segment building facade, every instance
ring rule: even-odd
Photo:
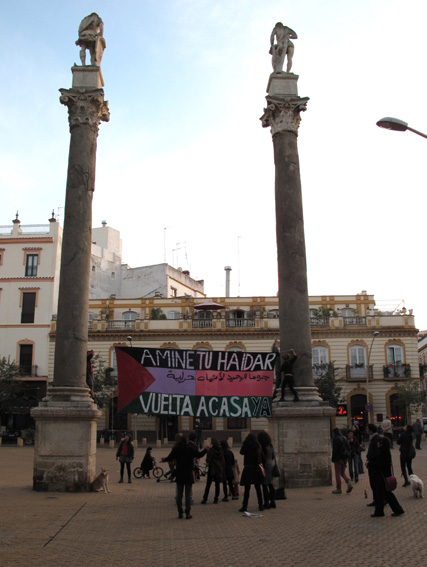
[[[384,313],[375,308],[374,295],[362,294],[343,296],[311,296],[310,300],[313,364],[313,374],[315,381],[325,364],[333,362],[336,380],[341,387],[342,415],[337,415],[334,425],[342,427],[357,418],[363,426],[368,422],[379,423],[389,414],[397,428],[403,426],[409,417],[396,404],[396,389],[398,385],[413,380],[419,380],[418,345],[414,316],[403,309]],[[114,372],[116,368],[114,346],[121,346],[207,350],[237,350],[249,352],[268,352],[279,338],[278,297],[215,297],[208,299],[223,307],[215,311],[196,308],[207,300],[192,297],[178,298],[153,298],[133,299],[113,298],[90,301],[91,320],[89,334],[89,345]],[[151,441],[165,437],[172,439],[176,431],[187,431],[194,428],[193,419],[186,417],[157,418],[146,416],[135,417],[117,414],[114,398],[97,427],[101,430],[131,429],[136,431],[139,438],[145,437]],[[207,435],[223,438],[232,436],[240,441],[242,432],[267,428],[267,420],[209,418],[201,421]],[[55,325],[53,320],[50,337],[52,354],[54,349]],[[165,314],[165,319],[153,318],[153,312]]]
[[[53,216],[49,220],[49,225],[21,225],[17,215],[12,227],[0,227],[0,356],[15,362],[20,366],[23,375],[23,379],[32,392],[32,396],[40,399],[45,395],[49,372],[49,335],[52,317],[56,313],[58,294],[62,229]],[[29,409],[17,407],[15,412],[1,415],[1,429],[24,429],[30,426]]]

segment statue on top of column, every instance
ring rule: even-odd
[[[81,64],[86,67],[86,49],[89,49],[90,55],[91,65],[101,66],[100,65],[103,53],[106,45],[105,39],[103,37],[104,25],[102,20],[96,13],[92,13],[83,19],[80,24],[78,31],[79,37],[75,43],[81,47],[80,54]]]
[[[274,73],[279,73],[283,72],[283,68],[286,55],[287,57],[287,67],[286,72],[290,72],[292,65],[292,60],[294,52],[294,45],[290,39],[298,39],[297,34],[290,28],[284,25],[280,22],[278,22],[273,29],[270,39],[271,48],[269,52],[272,56],[272,64]],[[277,43],[274,43],[275,36]]]

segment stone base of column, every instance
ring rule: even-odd
[[[282,73],[272,73],[269,78],[266,92],[271,96],[278,96],[283,97],[294,96],[298,97],[298,89],[297,84],[299,76],[292,73],[280,72]]]
[[[36,434],[33,479],[33,489],[37,491],[80,492],[90,490],[90,485],[96,474],[96,421],[102,415],[91,399],[87,388],[64,387],[49,388],[47,397],[31,413],[36,423]]]
[[[335,409],[317,402],[285,402],[273,402],[273,416],[269,420],[269,432],[271,436],[277,460],[281,472],[280,486],[287,488],[296,488],[320,486],[328,486],[332,484],[330,419],[335,413]],[[298,387],[298,393],[303,398],[302,388]]]

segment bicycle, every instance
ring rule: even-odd
[[[152,469],[153,475],[153,477],[159,480],[163,475],[164,473],[163,469],[161,467],[157,466],[156,462],[154,462],[154,468]],[[133,474],[135,478],[139,479],[143,478],[143,471],[141,467],[137,467],[133,470]]]

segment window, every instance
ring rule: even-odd
[[[32,277],[37,276],[38,260],[38,254],[27,254],[26,257],[25,272],[25,276],[28,277]]]
[[[136,313],[131,311],[128,311],[123,313],[123,319],[125,320],[132,321],[136,320],[137,315]]]
[[[328,357],[328,348],[324,346],[317,346],[312,349],[312,363],[313,365],[318,364],[325,364],[329,362]]]
[[[247,427],[247,418],[241,418],[235,417],[233,418],[227,418],[227,428],[230,429],[236,429],[245,430]]]
[[[35,316],[36,292],[22,292],[22,306],[21,319],[21,323],[34,323]]]
[[[177,288],[175,288],[171,286],[171,297],[177,297],[177,292],[178,292]]]
[[[387,362],[388,364],[397,365],[402,364],[403,360],[403,350],[401,346],[399,345],[391,345],[387,346]]]
[[[180,319],[180,312],[178,311],[168,311],[167,314],[167,319],[177,320]]]
[[[19,365],[25,373],[25,375],[30,376],[32,375],[33,348],[33,345],[23,344],[20,346],[19,361]]]
[[[366,351],[365,347],[361,346],[354,346],[350,348],[350,363],[352,367],[365,367],[366,363]]]

